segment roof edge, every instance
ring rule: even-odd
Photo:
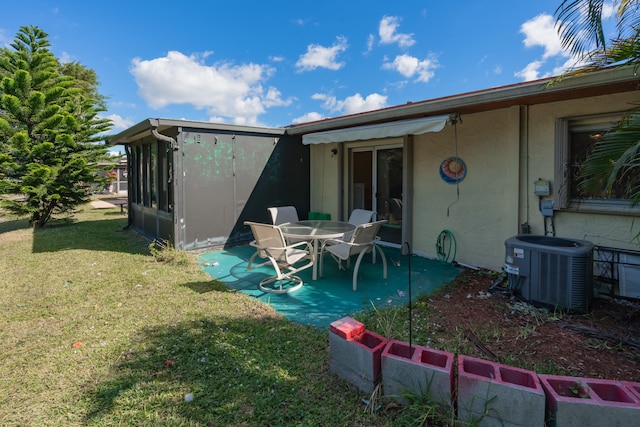
[[[555,94],[572,91],[583,88],[591,88],[601,86],[612,86],[622,83],[640,80],[633,67],[625,66],[572,76],[562,77],[554,77],[449,96],[395,106],[383,109],[311,122],[287,126],[287,133],[295,135],[374,123],[398,120],[413,117],[422,117],[446,112],[453,113],[470,106],[497,104],[512,100],[516,100],[543,94]]]
[[[279,127],[261,127],[255,126],[233,125],[221,123],[194,121],[178,119],[148,118],[126,129],[119,133],[106,138],[106,144],[111,146],[115,145],[126,144],[143,137],[152,135],[151,129],[155,128],[161,133],[171,128],[197,128],[207,130],[227,132],[250,133],[256,133],[272,135],[284,135],[286,129]]]

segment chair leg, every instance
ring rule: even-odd
[[[383,251],[379,246],[375,245],[374,244],[374,248],[373,252],[375,255],[375,250],[377,249],[380,253],[383,263],[383,278],[386,279],[387,279],[387,262],[386,257]]]
[[[354,269],[353,278],[353,291],[357,291],[357,276],[360,264],[364,256],[367,251],[361,251],[357,259]],[[372,253],[375,254],[376,250],[378,250],[382,259],[383,265],[383,279],[387,279],[387,262],[386,257],[384,253],[381,248],[376,245],[373,245]]]
[[[362,259],[367,251],[365,250],[364,250],[359,253],[354,269],[353,276],[353,291],[357,291],[357,276],[360,264],[362,260]]]
[[[248,261],[247,269],[246,269],[247,271],[251,269],[251,266],[253,262],[258,254],[258,253],[257,249],[252,255]]]

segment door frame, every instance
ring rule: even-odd
[[[344,172],[340,178],[343,182],[341,186],[344,195],[340,198],[347,210],[345,218],[348,218],[349,213],[353,208],[353,192],[352,179],[353,175],[352,166],[352,153],[359,151],[372,151],[374,154],[376,150],[395,148],[402,148],[403,152],[403,164],[402,183],[403,187],[402,200],[403,204],[402,217],[401,245],[388,242],[380,242],[386,245],[397,247],[402,247],[403,254],[412,246],[413,214],[413,177],[414,173],[413,164],[413,149],[414,139],[412,135],[407,135],[398,140],[393,141],[385,140],[378,140],[351,142],[345,142],[341,151],[345,160],[343,164],[343,168]],[[372,186],[376,186],[376,156],[372,153]],[[372,207],[374,204],[376,189],[372,187]],[[407,249],[405,243],[409,245]]]

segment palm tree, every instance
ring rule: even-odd
[[[616,23],[616,35],[607,41],[603,25],[603,20],[614,3],[603,0],[564,0],[555,12],[556,24],[563,47],[577,57],[582,65],[566,74],[578,74],[614,66],[640,66],[640,0],[620,0],[615,11]],[[585,161],[580,172],[580,187],[586,194],[596,194],[604,189],[610,192],[615,182],[624,182],[631,197],[633,207],[640,202],[640,185],[637,177],[640,164],[640,106],[629,112],[624,119],[608,132],[602,135],[595,144],[594,148]]]

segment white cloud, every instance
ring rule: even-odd
[[[375,37],[373,34],[369,34],[367,38],[367,44],[366,42],[367,48],[364,54],[367,54],[371,52],[372,51],[375,39]]]
[[[382,68],[396,71],[405,77],[410,78],[415,76],[415,81],[420,82],[428,82],[435,75],[434,70],[440,66],[436,58],[433,55],[423,60],[406,54],[396,56],[393,62],[387,62],[383,64]]]
[[[312,99],[323,101],[323,108],[340,115],[346,115],[381,109],[387,106],[387,96],[382,95],[375,93],[371,94],[364,98],[358,93],[339,101],[335,96],[324,94],[313,94]]]
[[[379,29],[380,43],[385,44],[392,44],[397,43],[399,47],[411,47],[415,42],[412,34],[397,33],[396,31],[401,20],[397,17],[391,16],[384,16],[379,23]]]
[[[12,40],[10,37],[5,34],[5,30],[0,28],[0,46],[7,48],[9,48]]]
[[[519,71],[515,73],[515,76],[521,78],[525,81],[529,81],[538,79],[539,71],[543,64],[543,61],[534,61],[529,63],[526,67]]]
[[[515,76],[521,78],[526,81],[529,81],[562,73],[576,64],[577,60],[571,57],[570,53],[562,48],[560,37],[555,24],[555,18],[548,14],[541,14],[523,23],[520,30],[525,37],[523,41],[526,48],[541,47],[543,48],[542,56],[526,65],[523,69],[515,73]],[[561,60],[563,64],[545,73],[540,72],[549,60]]]
[[[122,130],[127,129],[131,127],[135,124],[131,119],[126,119],[117,114],[111,114],[104,117],[105,118],[111,120],[113,125],[113,130]]]
[[[338,70],[344,66],[344,62],[337,62],[337,56],[348,48],[347,39],[338,35],[336,43],[329,47],[325,47],[318,44],[312,44],[307,46],[307,52],[299,57],[296,66],[300,71],[307,71],[314,70],[317,68],[326,68],[332,70]]]
[[[539,46],[544,47],[543,59],[547,59],[550,57],[564,54],[561,43],[555,24],[555,19],[551,15],[545,14],[541,14],[521,25],[520,32],[525,35],[524,43],[525,47],[529,48]]]
[[[615,1],[607,2],[606,0],[603,4],[602,15],[602,19],[605,20],[613,17],[617,14],[618,7]]]
[[[320,113],[316,112],[309,112],[302,116],[293,119],[292,122],[294,124],[312,122],[321,120],[325,118],[325,116]]]
[[[253,63],[238,65],[223,62],[212,65],[204,65],[203,58],[210,55],[210,51],[200,55],[187,56],[177,51],[171,51],[164,57],[146,60],[135,58],[132,62],[131,72],[134,76],[138,87],[138,93],[150,107],[157,109],[172,104],[187,104],[199,109],[205,109],[212,120],[218,121],[222,118],[229,118],[234,124],[258,125],[258,116],[264,113],[266,108],[275,106],[288,105],[291,99],[282,99],[280,91],[272,87],[266,89],[261,85],[272,76],[274,69],[268,66]]]

